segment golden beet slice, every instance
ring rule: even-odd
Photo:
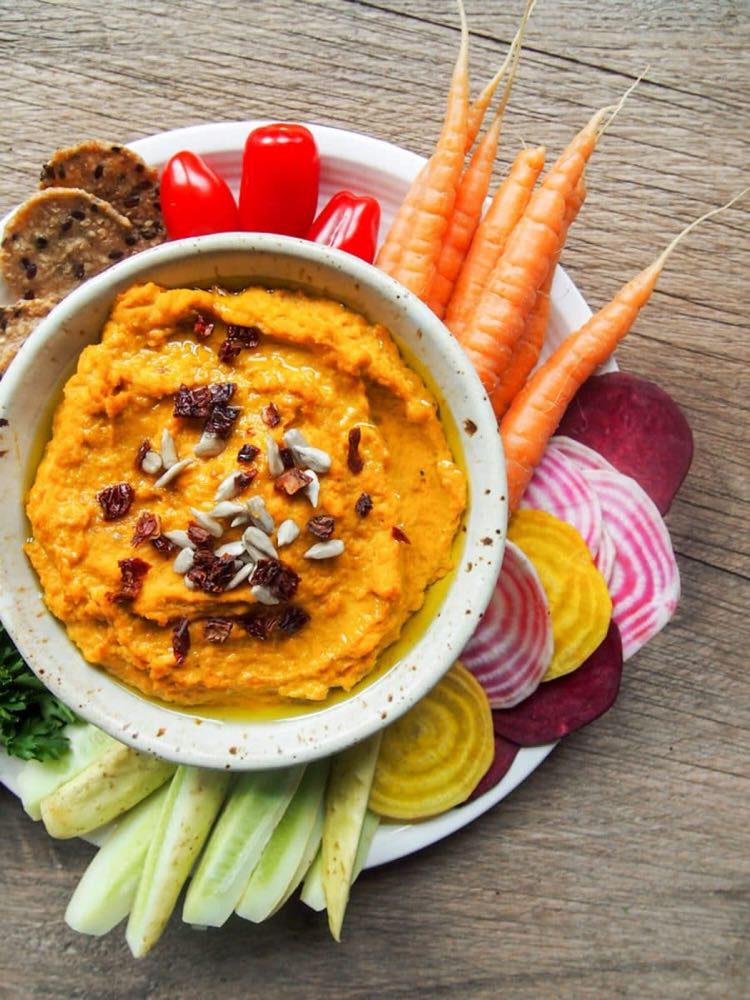
[[[458,661],[432,691],[384,732],[369,803],[370,809],[384,817],[401,820],[421,820],[441,813],[465,801],[489,769],[495,755],[492,716],[487,696],[472,674]]]
[[[547,681],[567,674],[581,666],[605,638],[612,615],[612,604],[606,582],[596,567],[589,550],[580,534],[570,525],[543,511],[524,509],[515,513],[509,525],[508,538],[526,554],[536,569],[548,598],[552,620],[554,647],[553,658],[542,680]]]

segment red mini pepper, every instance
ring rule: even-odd
[[[160,199],[162,212],[169,237],[175,239],[240,230],[239,213],[233,196],[227,184],[200,156],[188,151],[183,151],[172,156],[163,169],[160,190]]]
[[[315,220],[307,235],[309,240],[346,251],[370,263],[374,260],[380,219],[380,205],[376,199],[366,196],[357,196],[348,191],[340,191],[333,195]]]
[[[319,153],[312,133],[301,124],[277,123],[256,128],[249,135],[244,148],[239,207],[241,225],[245,230],[301,237],[306,235],[314,218],[318,196],[320,169]]]

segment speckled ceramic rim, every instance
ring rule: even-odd
[[[43,682],[87,720],[138,749],[190,765],[245,770],[287,765],[331,754],[386,726],[423,696],[450,666],[472,633],[491,596],[501,564],[506,524],[505,467],[494,414],[480,383],[454,339],[425,305],[386,275],[352,256],[304,241],[268,235],[226,234],[165,244],[118,264],[73,292],[34,331],[0,385],[0,415],[9,421],[0,431],[0,616],[22,653]],[[150,280],[169,286],[230,282],[236,280],[289,283],[342,301],[388,327],[396,338],[429,372],[458,429],[469,478],[470,500],[462,558],[445,598],[419,642],[381,678],[350,698],[312,713],[259,723],[203,720],[158,705],[125,688],[86,662],[42,601],[39,583],[21,549],[29,528],[23,514],[26,465],[48,409],[82,347],[97,340],[115,295],[135,282]]]

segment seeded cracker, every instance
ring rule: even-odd
[[[20,300],[12,305],[0,306],[0,378],[20,348],[37,324],[53,307],[58,302],[54,296],[30,300]]]
[[[107,203],[80,189],[51,188],[33,196],[19,207],[5,228],[0,251],[0,269],[11,291],[21,298],[63,297],[84,280],[98,273],[134,250],[128,243],[133,231],[130,222]]]
[[[109,203],[133,224],[138,250],[165,241],[165,233],[160,208],[158,174],[137,155],[125,147],[89,139],[75,146],[56,151],[42,169],[40,183],[42,189],[53,187],[80,188]]]

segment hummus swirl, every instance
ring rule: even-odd
[[[255,698],[323,700],[332,688],[349,689],[372,670],[380,652],[397,639],[407,618],[422,605],[428,585],[451,570],[451,547],[466,503],[465,477],[453,461],[434,401],[419,376],[403,362],[387,330],[336,302],[293,292],[252,287],[237,294],[146,285],[132,287],[118,298],[98,344],[85,348],[55,415],[52,434],[28,498],[27,511],[33,531],[26,551],[40,578],[46,602],[86,658],[145,694],[182,705],[233,705]],[[148,540],[133,547],[134,526],[144,511],[157,516],[162,533],[186,529],[195,515],[215,508],[217,487],[229,476],[252,469],[258,472],[238,500],[261,497],[277,528],[286,519],[294,520],[301,533],[277,555],[300,578],[293,603],[310,617],[300,630],[257,637],[241,627],[242,617],[259,610],[248,581],[218,594],[190,588],[173,566],[175,555],[158,552]],[[205,422],[173,415],[178,390],[230,382],[236,385],[231,401],[240,411],[220,455],[197,458],[165,487],[135,463],[140,447],[147,439],[157,452],[164,428],[172,434],[180,458],[192,457]],[[311,446],[331,456],[330,470],[320,476],[319,504],[314,508],[304,489],[291,495],[279,490],[267,462],[267,435],[284,448],[283,432],[296,428]],[[333,537],[345,543],[341,555],[317,561],[304,555],[319,540],[305,526],[315,514],[334,518]],[[97,495],[122,482],[132,486],[133,501],[125,516],[106,521]],[[149,565],[134,599],[112,600],[122,583],[119,561],[137,558]],[[223,363],[218,353],[231,325],[260,330],[260,341]],[[204,620],[217,617],[234,622],[226,642],[207,641]],[[186,656],[174,655],[171,629],[187,619],[191,639]],[[351,430],[360,429],[361,472],[353,472],[347,459]],[[240,539],[244,529],[226,519],[221,537],[210,541],[215,548]],[[249,443],[260,450],[252,465],[238,464],[238,450]],[[264,422],[263,411],[272,402],[281,419],[273,429]],[[213,330],[194,329],[196,315],[213,324]],[[357,502],[365,493],[373,504],[367,513]]]

